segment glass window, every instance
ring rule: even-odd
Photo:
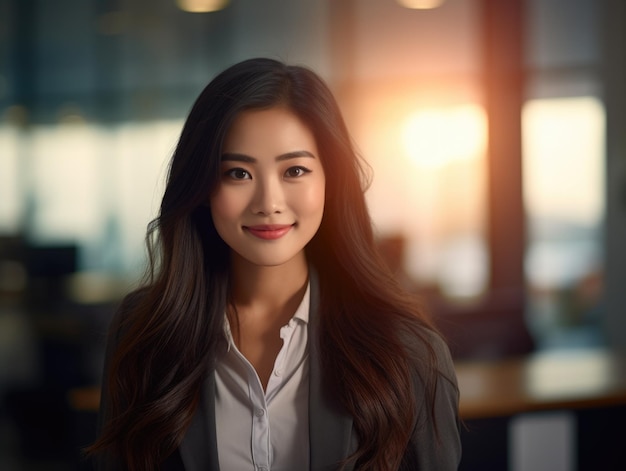
[[[581,97],[536,99],[528,101],[523,108],[523,132],[524,200],[527,213],[528,241],[525,263],[526,275],[529,288],[529,323],[541,347],[549,347],[563,344],[586,344],[599,342],[597,326],[602,286],[602,228],[604,213],[604,147],[605,121],[603,105],[596,97]]]
[[[29,180],[25,194],[28,202],[26,229],[29,240],[36,245],[67,243],[77,244],[79,248],[79,270],[112,271],[135,277],[143,269],[145,258],[144,239],[148,222],[156,216],[165,181],[167,166],[182,126],[181,120],[128,123],[105,128],[97,125],[79,124],[36,126],[29,134],[28,146]]]

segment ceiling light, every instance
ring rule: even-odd
[[[397,0],[398,4],[404,7],[412,9],[433,9],[438,7],[442,5],[446,0]]]
[[[218,11],[224,8],[229,4],[229,0],[176,0],[178,7],[182,10],[193,13],[204,13]]]

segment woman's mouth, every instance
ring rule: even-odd
[[[293,225],[277,225],[274,224],[270,225],[243,226],[244,230],[248,231],[249,233],[258,238],[266,240],[272,240],[279,239],[290,231]]]

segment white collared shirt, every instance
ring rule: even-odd
[[[308,286],[300,305],[289,323],[281,328],[280,333],[283,345],[277,356],[265,392],[254,368],[235,346],[227,319],[225,323],[225,331],[229,349],[218,359],[215,372],[216,386],[216,398],[215,402],[217,443],[220,471],[288,471],[309,469],[309,418],[308,414],[309,386],[308,333],[310,286]]]

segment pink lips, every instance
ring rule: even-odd
[[[256,237],[266,240],[272,240],[279,239],[290,231],[293,225],[258,225],[256,226],[244,226],[245,231],[246,230]]]

